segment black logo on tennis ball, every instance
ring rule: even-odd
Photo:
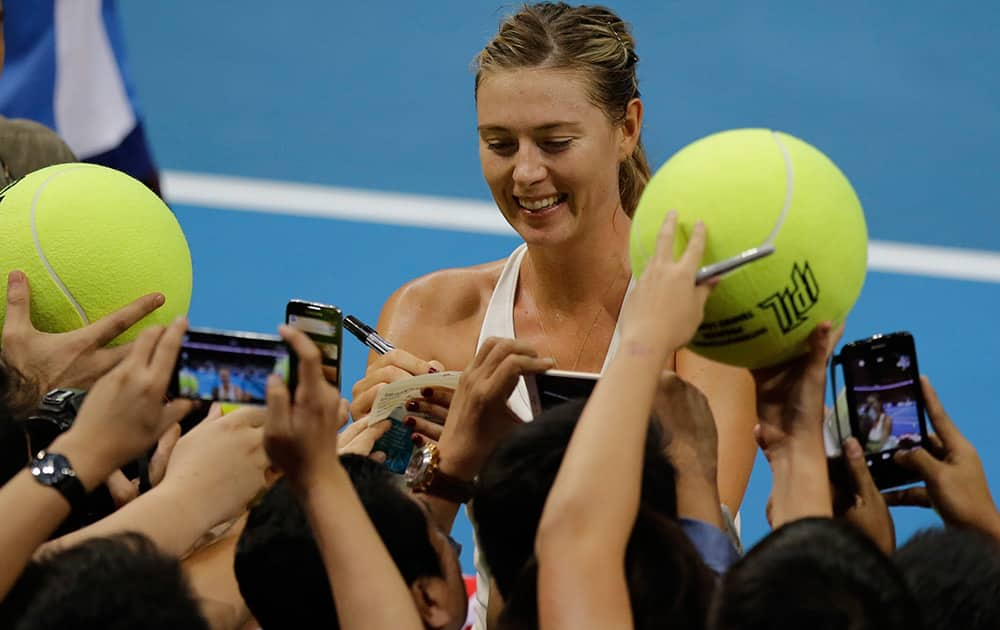
[[[786,334],[803,324],[807,319],[807,313],[817,304],[820,293],[820,288],[807,260],[801,267],[798,262],[794,264],[791,274],[791,286],[772,295],[757,305],[762,309],[771,309],[782,332]]]

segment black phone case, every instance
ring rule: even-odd
[[[875,336],[847,344],[842,348],[840,353],[833,356],[830,363],[831,388],[835,400],[837,393],[836,367],[840,366],[845,371],[844,378],[847,391],[847,410],[851,435],[864,445],[865,437],[860,434],[856,415],[857,401],[853,397],[852,386],[846,373],[845,362],[849,356],[855,358],[877,342],[883,342],[881,347],[892,347],[899,344],[898,337],[904,335],[910,340],[908,348],[912,353],[914,380],[918,383],[914,388],[918,414],[919,427],[922,444],[927,442],[926,409],[919,383],[919,367],[917,362],[915,345],[910,334],[903,332]],[[881,490],[886,490],[916,483],[922,481],[917,474],[896,464],[892,457],[895,449],[889,453],[866,453],[865,457],[876,486]],[[842,460],[831,460],[831,479],[837,478],[842,482],[849,479]],[[841,433],[841,424],[838,406],[834,403],[834,412],[837,420],[838,440],[842,443],[848,436]]]

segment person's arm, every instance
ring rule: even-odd
[[[1000,514],[992,497],[983,467],[975,447],[961,433],[944,408],[936,392],[926,377],[920,377],[927,412],[935,432],[930,438],[930,447],[938,453],[937,457],[924,447],[896,451],[894,458],[897,463],[918,473],[925,483],[925,487],[912,488],[890,493],[885,497],[890,505],[913,505],[935,508],[948,525],[976,529],[1000,541]]]
[[[661,374],[654,406],[654,416],[664,429],[666,440],[665,451],[675,469],[675,480],[678,516],[710,524],[725,531],[726,525],[722,515],[717,477],[719,455],[717,427],[707,397],[696,387],[677,374],[666,371]]]
[[[179,320],[168,328],[152,327],[143,332],[135,342],[126,358],[94,385],[81,408],[72,428],[52,442],[47,452],[65,456],[86,490],[91,491],[116,470],[149,448],[191,405],[183,401],[166,406],[161,403],[187,322]],[[70,513],[70,505],[58,490],[42,485],[25,469],[0,490],[0,512],[6,516],[0,524],[0,547],[4,552],[4,562],[0,564],[0,600],[5,596],[37,548]]]
[[[299,358],[299,380],[293,403],[286,385],[275,374],[269,378],[267,393],[269,417],[265,425],[265,446],[273,464],[284,472],[301,501],[323,559],[335,601],[340,627],[345,630],[368,628],[422,628],[423,624],[408,587],[380,538],[338,457],[330,455],[338,451],[338,430],[348,414],[347,403],[324,378],[319,350],[304,334],[284,325],[279,331]]]
[[[753,377],[748,370],[718,363],[707,359],[685,349],[678,352],[676,359],[676,371],[679,376],[699,389],[707,398],[718,428],[718,493],[722,501],[734,515],[740,509],[753,466],[757,448],[752,436],[753,427],[758,423]]]
[[[664,429],[665,451],[674,468],[677,512],[683,530],[707,566],[717,574],[722,574],[739,559],[738,541],[732,538],[720,505],[717,472],[719,455],[716,424],[707,398],[695,387],[672,372],[662,372],[654,406],[654,416]]]
[[[670,355],[690,339],[701,320],[710,286],[695,286],[695,274],[701,259],[705,240],[704,226],[700,224],[694,229],[686,251],[676,263],[673,259],[673,244],[678,215],[670,213],[661,230],[654,257],[639,279],[621,317],[622,345],[594,389],[582,413],[544,507],[535,543],[538,566],[539,625],[544,629],[585,627],[626,628],[633,624],[624,566],[625,550],[639,507],[644,446],[661,367]]]
[[[245,510],[247,505],[265,486],[265,473],[268,463],[262,444],[262,428],[267,414],[263,408],[243,407],[221,417],[208,417],[177,442],[173,449],[162,481],[150,490],[115,512],[97,522],[47,543],[44,548],[61,548],[74,545],[91,538],[107,536],[128,531],[140,532],[155,542],[162,552],[181,558],[210,529],[235,517]]]
[[[757,393],[759,423],[754,430],[754,436],[768,461],[773,476],[769,515],[774,529],[790,521],[810,516],[832,516],[832,502],[823,437],[823,421],[827,363],[842,332],[843,326],[833,333],[829,321],[818,325],[809,338],[809,352],[803,356],[778,366],[754,371]]]
[[[446,422],[438,444],[441,472],[464,481],[473,481],[496,446],[521,420],[508,408],[507,401],[522,375],[544,371],[553,367],[554,361],[549,358],[539,358],[535,350],[526,342],[495,337],[487,339],[462,375],[459,386],[451,400]],[[426,501],[437,524],[444,531],[450,531],[460,504],[432,495],[426,495]]]

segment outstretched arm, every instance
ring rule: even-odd
[[[677,262],[673,261],[673,245],[678,216],[671,212],[661,230],[655,256],[638,281],[622,315],[622,346],[597,384],[579,420],[543,511],[535,546],[538,563],[539,620],[542,628],[632,627],[632,616],[624,569],[625,550],[639,507],[644,446],[661,368],[669,356],[690,339],[701,320],[710,287],[695,285],[695,275],[701,260],[705,239],[704,225],[696,226],[686,251]]]
[[[832,516],[832,499],[823,440],[824,401],[827,363],[843,331],[843,326],[834,332],[829,321],[818,325],[809,338],[809,351],[803,356],[778,366],[754,371],[757,388],[757,402],[760,421],[753,433],[770,466],[773,476],[770,515],[772,527],[777,528],[790,521],[810,516]]]
[[[268,381],[267,397],[269,416],[264,429],[266,450],[273,464],[282,470],[300,498],[324,562],[335,601],[340,627],[346,630],[366,628],[422,628],[423,624],[408,588],[363,506],[346,471],[337,456],[337,435],[348,414],[347,402],[324,378],[319,350],[303,333],[284,325],[280,330],[282,337],[291,345],[299,360],[299,382],[292,401],[286,385],[274,374]]]
[[[72,428],[52,442],[47,452],[65,456],[86,490],[91,491],[114,471],[149,448],[176,419],[177,406],[165,407],[162,402],[187,322],[179,320],[168,328],[152,327],[141,334],[124,360],[96,383],[86,399]],[[37,548],[70,512],[70,504],[56,489],[43,486],[25,469],[0,490],[0,512],[6,516],[0,529],[0,549],[4,550],[4,562],[0,563],[0,600],[5,596]],[[179,401],[173,405],[190,405]]]

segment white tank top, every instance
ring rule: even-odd
[[[516,338],[514,323],[514,305],[520,268],[527,249],[527,244],[521,244],[508,258],[495,287],[488,305],[477,344],[477,351],[489,337]],[[472,605],[474,610],[474,630],[486,630],[486,614],[490,592],[490,577],[477,545],[474,552],[474,562],[476,569],[476,595]],[[533,418],[526,385],[523,378],[519,378],[518,384],[508,400],[508,405],[524,422],[531,422]],[[602,369],[602,374],[618,348],[620,337],[620,330],[617,322]],[[633,287],[634,282],[630,282],[626,295],[626,300]]]
[[[514,305],[520,268],[527,249],[527,244],[521,244],[508,258],[495,287],[486,311],[476,348],[477,352],[488,338],[493,337],[507,338],[516,339],[514,324]],[[533,420],[527,389],[524,379],[520,378],[514,391],[508,400],[508,405],[525,423]],[[620,340],[620,328],[616,325],[601,372],[605,370],[617,350]],[[634,283],[630,282],[626,294],[626,298],[631,291]]]

